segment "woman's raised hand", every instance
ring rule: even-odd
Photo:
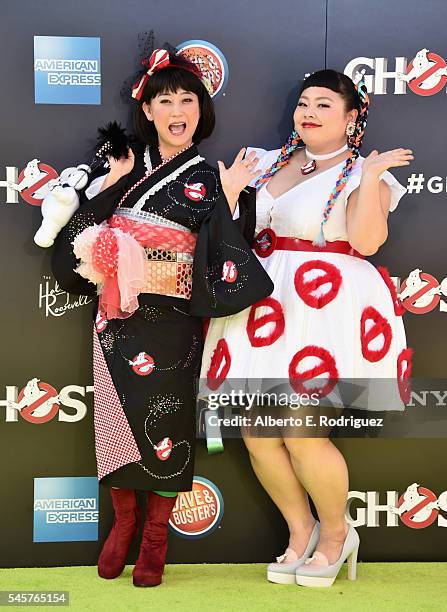
[[[101,192],[117,183],[121,178],[132,171],[135,159],[132,149],[128,148],[127,158],[123,157],[117,160],[109,155],[108,160],[110,169],[101,187],[100,192]]]
[[[363,175],[375,176],[379,177],[382,173],[392,167],[407,166],[414,158],[412,151],[413,150],[400,148],[380,153],[376,150],[373,150],[365,159],[363,163],[362,170]]]
[[[232,165],[227,169],[222,161],[217,161],[218,165],[222,187],[227,198],[231,197],[237,199],[241,191],[255,178],[260,175],[261,171],[255,168],[260,159],[256,157],[255,151],[251,151],[248,156],[244,159],[246,148],[242,148],[237,155]]]
[[[131,172],[134,166],[135,159],[134,154],[130,146],[128,149],[127,158],[124,156],[117,160],[112,157],[108,157],[108,161],[110,166],[110,171],[109,173],[114,180],[118,180],[127,174]]]

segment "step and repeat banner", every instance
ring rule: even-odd
[[[363,154],[402,146],[414,149],[415,163],[393,173],[409,191],[390,218],[389,240],[372,261],[387,267],[403,300],[408,343],[414,348],[413,376],[428,383],[412,395],[407,411],[426,406],[439,428],[424,429],[424,420],[391,438],[335,439],[347,460],[350,472],[348,519],[360,530],[362,561],[447,560],[447,485],[443,420],[446,407],[447,242],[445,238],[447,223],[447,45],[445,34],[447,7],[442,0],[419,3],[358,0],[284,0],[279,7],[266,0],[229,2],[198,0],[163,0],[59,3],[55,0],[1,2],[0,37],[1,98],[0,195],[1,358],[0,381],[0,567],[94,564],[112,519],[108,492],[98,487],[94,454],[91,346],[91,299],[63,293],[50,272],[50,249],[37,248],[32,239],[41,222],[41,203],[50,182],[68,167],[90,162],[97,127],[115,119],[130,127],[131,101],[123,100],[121,89],[138,68],[138,59],[148,31],[154,29],[156,45],[189,46],[213,85],[218,128],[200,150],[213,165],[218,158],[229,162],[242,145],[277,149],[289,134],[298,87],[305,74],[328,66],[352,75],[364,69],[372,104]],[[171,524],[170,562],[266,562],[283,551],[288,532],[282,518],[253,475],[242,440],[226,440],[224,454],[208,455],[203,441],[198,442],[194,490],[179,496]]]

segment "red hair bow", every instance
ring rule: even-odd
[[[170,63],[169,55],[168,51],[161,49],[155,49],[149,60],[143,60],[142,65],[148,65],[148,70],[132,88],[132,97],[137,100],[140,100],[146,84],[150,76],[159,70],[168,67]]]

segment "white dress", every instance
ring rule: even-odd
[[[364,379],[366,389],[352,406],[370,410],[403,410],[406,378],[411,372],[411,352],[407,348],[401,306],[386,271],[379,272],[370,262],[348,254],[283,250],[275,250],[269,256],[259,259],[274,283],[274,291],[270,297],[231,317],[212,319],[206,337],[201,373],[202,395],[206,395],[205,386],[217,392],[224,381],[241,380],[280,379],[290,381],[295,389],[319,389],[322,395],[334,393],[334,382]],[[311,241],[318,235],[324,207],[343,167],[342,163],[307,179],[275,199],[269,192],[267,182],[257,194],[257,233],[267,227],[272,228],[277,236],[299,238]],[[363,158],[359,157],[345,187],[338,198],[324,227],[326,242],[347,241],[346,212],[347,197],[360,185]],[[394,211],[406,189],[387,171],[381,177],[391,188],[390,211]],[[255,149],[260,160],[259,167],[263,172],[276,160],[279,152]]]

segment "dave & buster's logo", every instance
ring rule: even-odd
[[[407,94],[407,86],[414,93],[421,96],[433,96],[447,87],[447,64],[444,58],[424,47],[417,52],[414,58],[409,61],[405,56],[395,57],[394,70],[390,70],[388,64],[388,58],[379,57],[375,58],[363,57],[357,57],[348,62],[343,72],[351,78],[359,71],[365,71],[370,67],[375,74],[365,74],[365,83],[369,92],[376,94],[387,94],[387,81],[394,81],[394,94]]]
[[[227,84],[229,71],[227,62],[225,57],[221,50],[211,43],[201,40],[190,40],[180,44],[177,48],[178,53],[182,55],[197,65],[201,72],[211,97],[214,97],[223,94]]]
[[[219,527],[224,511],[224,504],[222,494],[216,485],[206,478],[194,476],[192,490],[188,492],[182,492],[178,495],[175,506],[172,512],[169,523],[171,531],[177,535],[189,539],[195,539],[207,536]]]
[[[386,503],[379,503],[380,494],[376,491],[352,491],[348,493],[347,521],[355,527],[363,526],[372,527],[380,526],[380,516],[386,516],[386,527],[397,527],[400,519],[403,525],[415,529],[422,529],[437,522],[438,527],[447,527],[447,519],[440,511],[447,513],[447,491],[442,492],[438,497],[432,490],[413,482],[401,496],[397,491],[386,491]]]

